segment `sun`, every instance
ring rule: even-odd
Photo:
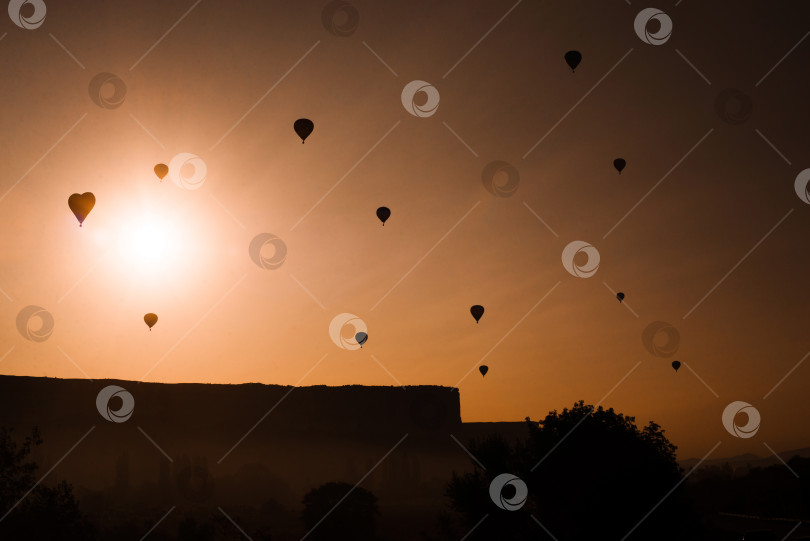
[[[120,258],[135,270],[141,272],[149,272],[169,269],[178,259],[183,250],[183,245],[178,226],[173,220],[163,217],[148,214],[138,218],[131,219],[121,226],[116,244],[118,249]]]

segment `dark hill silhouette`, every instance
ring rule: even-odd
[[[261,508],[275,510],[281,529],[300,530],[300,505],[306,492],[330,482],[356,483],[373,469],[362,485],[379,497],[386,520],[417,524],[408,517],[418,515],[428,525],[444,505],[443,487],[453,471],[469,471],[468,458],[449,433],[466,442],[470,437],[461,422],[458,389],[436,386],[384,387],[340,386],[295,387],[257,384],[226,385],[141,383],[117,380],[87,380],[0,376],[0,426],[13,427],[16,434],[26,434],[37,426],[45,442],[30,454],[44,474],[58,463],[46,480],[46,486],[67,479],[75,488],[83,512],[100,525],[101,537],[123,539],[139,531],[141,537],[146,522],[155,522],[173,505],[178,518],[168,518],[164,528],[180,527],[171,521],[196,516],[199,523],[224,518],[216,508],[239,509],[244,520],[261,523],[263,515],[251,516]],[[109,422],[96,409],[97,394],[108,385],[118,385],[133,395],[135,405],[132,417],[122,423]],[[120,398],[113,398],[109,406],[115,411],[121,406]],[[471,432],[481,431],[480,425],[472,425]],[[206,508],[205,517],[193,514]],[[498,425],[508,431],[510,423]],[[184,527],[194,533],[193,524]]]
[[[786,460],[787,466],[780,462],[762,467],[756,466],[734,469],[729,462],[717,463],[702,467],[691,476],[686,486],[702,515],[708,517],[715,528],[730,531],[771,530],[775,539],[797,539],[802,536],[810,535],[810,492],[807,480],[810,476],[810,458],[798,456],[798,449],[792,458]],[[785,536],[792,531],[790,538]]]
[[[533,473],[530,466],[581,420],[583,405],[546,416],[543,430],[528,422],[462,423],[458,389],[438,386],[387,387],[294,387],[254,384],[231,385],[142,383],[116,380],[77,380],[0,376],[0,427],[12,427],[21,436],[37,427],[45,443],[30,450],[42,473],[56,466],[41,486],[52,487],[65,480],[72,485],[81,510],[99,531],[98,539],[138,540],[170,509],[175,510],[149,539],[212,539],[235,532],[223,509],[257,539],[301,539],[304,496],[319,487],[363,485],[378,501],[377,530],[389,541],[420,538],[420,532],[434,532],[425,539],[436,539],[439,514],[448,512],[446,490],[454,474],[477,488],[472,493],[456,482],[455,497],[469,493],[469,527],[489,512],[492,516],[476,535],[493,534],[500,522],[529,516],[494,509],[484,479],[462,445],[486,463],[488,477],[509,470],[529,482],[531,499],[525,510],[562,533],[572,524],[588,529],[580,519],[566,522],[564,508],[551,512],[564,498],[576,502],[579,495],[600,493],[604,502],[611,501],[611,486],[634,487],[639,501],[627,502],[624,496],[611,503],[643,513],[680,478],[672,449],[653,424],[639,433],[631,418],[603,411],[603,425],[585,422]],[[730,539],[746,529],[772,526],[759,519],[777,517],[780,507],[790,511],[790,518],[807,519],[807,492],[783,465],[754,469],[744,480],[727,474],[726,462],[778,461],[775,457],[741,457],[712,461],[683,484],[681,496],[694,499],[702,517],[698,522],[715,532],[708,539]],[[96,395],[108,385],[118,385],[132,394],[135,403],[132,417],[121,423],[108,422],[96,408]],[[789,461],[805,480],[810,477],[805,459]],[[786,498],[764,500],[757,495],[779,490]],[[524,525],[535,539],[538,527],[530,516]],[[645,462],[659,475],[636,475]],[[660,449],[659,458],[650,458],[644,446]],[[724,515],[720,512],[760,516],[757,520]],[[121,405],[119,397],[109,402],[114,411]],[[611,515],[603,503],[603,524]],[[648,522],[653,530],[660,517]],[[631,526],[622,522],[615,532]],[[339,513],[332,523],[342,525]]]
[[[762,468],[774,465],[779,465],[790,460],[795,457],[806,458],[810,458],[810,447],[780,452],[778,454],[778,458],[774,455],[762,456],[748,453],[731,457],[710,459],[703,462],[695,473],[698,477],[702,471],[714,469],[716,467],[725,467],[726,463],[736,475],[743,475],[753,468]],[[679,463],[684,469],[688,470],[695,466],[701,459],[695,458],[679,460]]]
[[[84,513],[99,516],[111,508],[150,517],[174,504],[182,511],[206,505],[216,512],[216,506],[280,506],[292,510],[300,507],[304,493],[330,482],[356,483],[396,446],[390,454],[362,483],[380,498],[385,521],[411,512],[432,520],[444,505],[443,488],[453,471],[470,471],[469,458],[449,434],[464,442],[495,432],[512,441],[526,432],[523,423],[461,423],[458,389],[438,386],[383,387],[347,386],[294,387],[250,383],[237,385],[144,383],[116,380],[90,380],[0,376],[0,426],[14,427],[17,433],[27,433],[37,426],[45,442],[31,453],[43,473],[63,459],[48,477],[49,483],[65,479],[74,485]],[[132,417],[122,423],[109,422],[96,410],[97,393],[109,385],[118,385],[132,394],[135,403]],[[111,399],[112,410],[120,408],[120,399]],[[148,502],[153,508],[137,510]]]

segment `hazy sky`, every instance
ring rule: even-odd
[[[810,413],[806,406],[810,361],[804,362],[770,392],[810,350],[807,234],[810,229],[810,206],[796,195],[794,180],[810,163],[808,6],[801,1],[741,7],[737,2],[664,1],[653,5],[672,21],[672,36],[660,45],[645,43],[633,28],[643,4],[619,0],[582,2],[519,1],[373,2],[354,0],[335,19],[338,29],[359,14],[357,27],[344,37],[328,32],[321,19],[328,2],[59,2],[48,0],[43,24],[26,30],[4,16],[0,29],[2,175],[0,190],[0,372],[5,374],[179,382],[363,385],[434,384],[460,387],[463,421],[534,420],[581,399],[606,406],[663,425],[682,457],[702,456],[720,441],[715,457],[810,446]],[[753,438],[735,438],[722,427],[721,412],[733,401],[747,401],[761,413],[761,427]],[[367,325],[369,340],[362,350],[343,350],[330,339],[329,323],[341,313],[355,314]],[[562,250],[572,241],[585,241],[599,251],[600,265],[591,278],[575,277],[562,266]],[[196,190],[181,189],[170,177],[195,174],[191,164],[159,181],[152,169],[182,153],[197,155],[208,171]],[[653,321],[669,322],[681,337],[673,358],[656,358],[642,345],[642,332]],[[261,232],[275,235],[287,246],[286,260],[276,269],[262,269],[249,258],[248,245]],[[434,86],[440,98],[435,114],[418,118],[403,107],[402,88],[417,79]],[[33,304],[53,314],[54,332],[42,342],[27,340],[17,330],[18,313]],[[514,166],[520,183],[510,197],[497,197],[484,188],[482,170],[496,159]],[[81,228],[66,204],[69,195],[93,192],[97,203]],[[304,145],[292,129],[298,118],[310,118],[316,126]],[[124,83],[102,85],[91,100],[91,80],[106,71]],[[568,50],[580,50],[583,60],[573,73],[562,57]],[[393,212],[383,228],[374,212],[384,204]],[[729,91],[725,121],[717,111],[718,96]],[[475,303],[487,310],[477,326],[468,309]],[[142,320],[147,311],[160,316],[151,333]],[[37,26],[35,6],[25,5],[22,14]],[[612,167],[617,157],[628,163],[621,175]],[[482,360],[491,369],[484,379],[475,368]]]

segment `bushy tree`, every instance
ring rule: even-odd
[[[468,540],[502,539],[506,540],[545,539],[622,539],[632,531],[629,540],[655,539],[659,540],[682,539],[692,527],[694,516],[679,484],[683,474],[675,459],[676,447],[666,439],[660,426],[652,422],[640,430],[632,417],[588,405],[580,400],[573,408],[550,412],[543,420],[535,423],[526,418],[528,432],[526,440],[513,445],[496,436],[470,443],[469,449],[486,470],[473,460],[474,471],[461,476],[454,474],[447,490],[451,508],[463,516],[462,535],[470,531]],[[510,473],[526,483],[528,490],[527,502],[518,510],[502,510],[490,499],[490,482],[501,473]],[[513,498],[515,487],[506,486],[503,492],[505,498]]]
[[[29,456],[33,447],[39,446],[43,442],[36,427],[19,445],[12,436],[13,429],[0,426],[0,519],[0,539],[10,539],[84,541],[94,539],[96,534],[80,511],[71,486],[64,480],[53,487],[38,483],[38,466]]]

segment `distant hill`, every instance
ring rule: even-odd
[[[702,463],[699,470],[705,468],[716,466],[721,466],[727,463],[736,473],[742,473],[754,467],[762,468],[776,464],[783,463],[774,455],[765,456],[763,457],[749,453],[730,457],[707,460]],[[785,463],[795,456],[806,458],[810,456],[810,447],[777,453]],[[701,460],[697,458],[688,458],[690,459],[680,460],[679,464],[687,471],[694,467]]]
[[[0,376],[0,425],[13,427],[20,438],[37,425],[45,442],[35,456],[43,472],[59,462],[50,479],[66,479],[87,491],[129,493],[152,490],[174,493],[191,476],[197,475],[196,485],[217,479],[218,501],[242,502],[269,497],[297,504],[305,491],[329,481],[345,481],[353,484],[373,469],[363,486],[392,498],[429,497],[438,504],[443,495],[443,485],[454,471],[470,470],[470,457],[449,435],[466,445],[470,439],[497,432],[512,440],[525,434],[524,423],[461,423],[458,388],[434,386],[383,387],[352,386],[334,387],[321,386],[299,387],[256,384],[225,385],[144,383],[116,380],[90,380]],[[96,400],[101,389],[114,384],[130,392],[135,402],[131,418],[121,423],[109,422],[97,411]],[[121,398],[110,400],[112,411],[121,408]],[[234,487],[247,484],[262,496]]]
[[[382,515],[402,539],[416,539],[446,508],[445,488],[452,475],[473,470],[467,448],[470,440],[498,434],[511,443],[527,436],[526,422],[463,423],[460,414],[460,394],[457,388],[434,386],[382,387],[354,386],[331,387],[323,386],[297,387],[251,383],[237,385],[144,383],[116,380],[90,380],[0,376],[0,426],[12,427],[19,442],[36,426],[45,442],[32,453],[41,474],[49,472],[44,484],[65,480],[74,486],[83,512],[104,527],[117,527],[134,517],[149,517],[140,527],[145,532],[169,509],[177,508],[172,517],[188,517],[202,511],[219,515],[218,506],[273,515],[276,524],[298,531],[303,494],[330,481],[358,484],[378,496]],[[119,423],[108,420],[104,400],[98,410],[98,393],[112,384],[131,394],[134,405],[131,417]],[[778,458],[744,455],[707,461],[700,468],[729,463],[736,472],[777,463]],[[780,454],[786,460],[795,455],[810,456],[810,447]],[[119,396],[108,400],[113,413],[125,404]],[[687,470],[699,461],[689,458],[680,462]],[[705,494],[710,501],[720,501],[713,494]],[[720,510],[738,512],[732,505]]]

